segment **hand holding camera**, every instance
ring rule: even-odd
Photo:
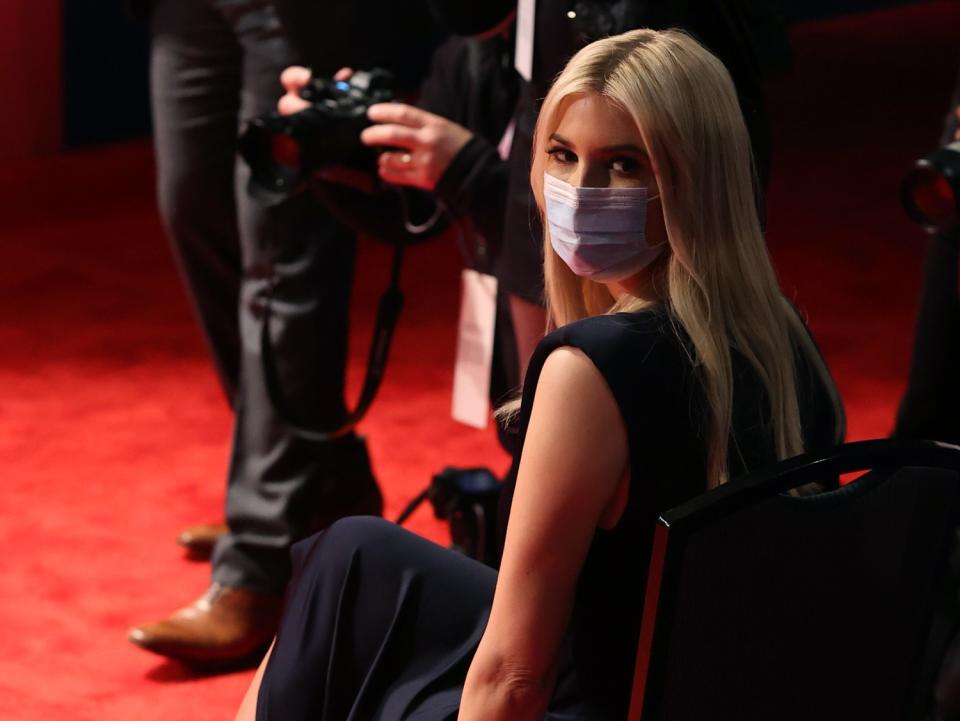
[[[469,130],[442,117],[403,103],[388,102],[372,104],[367,111],[367,118],[377,125],[366,128],[360,135],[361,142],[368,147],[388,148],[379,154],[377,166],[379,175],[385,182],[433,191],[452,160],[474,135]],[[296,114],[309,108],[310,104],[302,95],[311,82],[311,72],[306,68],[294,66],[285,70],[280,79],[287,93],[278,102],[278,111],[284,115]],[[349,68],[342,68],[334,77],[334,82],[348,82],[355,73]]]
[[[289,66],[281,73],[280,81],[286,93],[278,102],[277,110],[282,115],[292,115],[309,108],[311,104],[301,95],[312,80],[312,72],[309,68],[302,66]],[[353,73],[352,68],[342,68],[333,77],[334,82],[347,82]]]
[[[400,103],[384,103],[371,106],[367,116],[376,124],[364,130],[361,135],[361,140],[365,145],[395,148],[380,153],[378,160],[378,171],[381,178],[387,182],[433,191],[443,174],[454,158],[473,136],[469,130],[449,120],[412,106]]]
[[[366,111],[372,104],[393,100],[392,75],[383,69],[352,73],[347,80],[312,78],[299,67],[286,77],[290,84],[284,105],[288,108],[291,104],[290,91],[296,87],[302,105],[295,103],[301,109],[288,115],[274,112],[252,119],[239,138],[239,152],[251,170],[249,192],[266,203],[280,202],[299,190],[314,173],[323,168],[345,167],[360,171],[373,171],[376,167],[376,154],[360,142],[360,132],[370,124]]]

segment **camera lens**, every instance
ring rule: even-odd
[[[926,158],[920,160],[904,180],[901,191],[902,201],[906,212],[910,219],[932,232],[946,232],[956,227],[960,216],[960,195],[957,190],[960,185],[960,143],[952,143]]]
[[[956,209],[956,200],[952,188],[946,178],[936,169],[928,167],[915,170],[905,182],[904,201],[906,211],[911,219],[929,229],[935,230],[950,224]]]
[[[300,141],[291,134],[292,126],[288,119],[278,116],[267,116],[252,120],[240,138],[239,149],[241,155],[250,167],[251,173],[250,191],[256,195],[265,198],[271,194],[280,194],[275,199],[294,190],[301,180],[303,155]]]
[[[271,157],[275,163],[290,169],[295,172],[299,169],[301,160],[300,145],[296,140],[286,133],[276,133],[270,137],[271,149]]]

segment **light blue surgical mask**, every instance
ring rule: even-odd
[[[544,195],[547,221],[552,247],[576,275],[600,282],[614,282],[630,277],[650,265],[663,251],[665,243],[650,245],[645,236],[647,204],[658,196],[649,197],[647,187],[615,188],[575,187],[549,174],[544,175]]]

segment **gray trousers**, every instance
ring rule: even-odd
[[[279,72],[294,61],[270,0],[153,0],[150,11],[152,96],[160,212],[236,421],[228,477],[226,516],[231,532],[215,548],[212,578],[218,583],[280,593],[289,576],[288,548],[292,542],[312,531],[311,518],[324,499],[356,475],[370,474],[362,444],[353,436],[331,444],[317,444],[295,437],[277,416],[265,392],[260,343],[265,306],[269,303],[271,346],[288,413],[301,423],[328,429],[346,417],[343,395],[349,300],[356,239],[304,194],[272,207],[259,205],[246,194],[247,171],[236,155],[237,130],[243,120],[273,109],[281,93]]]

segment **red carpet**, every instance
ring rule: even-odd
[[[0,533],[4,555],[0,585],[0,718],[7,720],[146,721],[188,718],[231,719],[251,673],[201,677],[135,649],[124,641],[126,627],[164,614],[201,593],[208,580],[208,566],[184,561],[171,540],[181,525],[220,517],[230,422],[155,216],[150,148],[135,144],[0,167],[0,460],[4,489]],[[848,406],[851,439],[886,435],[906,378],[923,247],[923,236],[903,219],[897,205],[898,179],[915,157],[933,148],[960,53],[960,4],[934,2],[870,15],[796,28],[796,73],[770,88],[777,147],[769,213],[770,240],[785,286],[805,310],[833,368]],[[448,420],[459,262],[453,246],[436,244],[413,249],[403,278],[409,299],[382,394],[364,425],[392,516],[445,464],[506,466],[491,432],[475,432]],[[385,281],[386,252],[364,244],[359,265],[352,370],[354,388],[362,365],[376,296]],[[440,540],[443,531],[425,508],[411,520],[410,527]]]

